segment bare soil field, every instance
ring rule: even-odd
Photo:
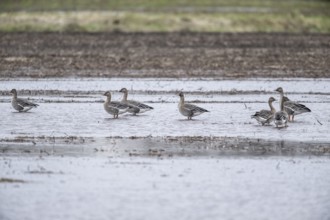
[[[274,33],[241,33],[237,34],[223,33],[87,33],[28,33],[0,33],[0,77],[131,77],[259,77],[330,77],[330,35],[324,34],[296,34]]]

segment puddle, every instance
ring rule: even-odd
[[[22,90],[27,90],[33,93],[38,92],[43,95],[43,91],[54,90],[60,94],[61,91],[75,91],[85,93],[92,93],[95,91],[117,91],[124,87],[135,92],[142,92],[151,94],[154,92],[173,92],[182,90],[186,92],[205,93],[210,92],[218,94],[223,93],[228,93],[235,94],[247,92],[262,93],[273,93],[276,88],[280,86],[284,88],[286,93],[291,94],[316,94],[314,93],[330,94],[330,79],[326,78],[309,79],[307,78],[269,78],[241,79],[237,80],[216,78],[181,78],[177,79],[173,78],[140,78],[136,79],[124,78],[45,78],[40,79],[18,78],[0,78],[0,84],[1,92],[10,91],[13,87]]]
[[[179,215],[183,219],[220,219],[251,219],[329,219],[329,199],[330,195],[329,182],[330,162],[329,158],[318,157],[245,157],[203,158],[187,157],[163,159],[157,158],[135,157],[125,158],[101,157],[23,157],[0,157],[0,181],[4,179],[0,184],[0,197],[4,202],[0,203],[0,208],[2,219],[107,219],[173,219]]]

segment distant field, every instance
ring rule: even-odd
[[[198,32],[267,32],[330,33],[330,1],[305,1],[301,0],[281,1],[254,0],[250,1],[237,0],[231,1],[224,1],[208,0],[202,1],[192,0],[188,1],[182,0],[167,1],[163,0],[148,1],[144,0],[124,0],[118,1],[110,0],[82,1],[64,0],[55,1],[33,0],[19,1],[4,0],[0,2],[0,31],[10,32],[15,31],[78,31],[94,32],[113,31],[134,32],[138,31],[147,32],[189,31]]]
[[[248,0],[250,1],[242,0],[152,0],[154,1],[146,0],[92,0],[94,1],[86,0],[58,0],[54,1],[38,0],[0,0],[0,11],[14,11],[25,10],[29,11],[52,10],[141,10],[149,11],[147,10],[184,10],[201,11],[209,8],[209,10],[216,10],[217,7],[244,8],[269,8],[284,11],[299,10],[319,13],[321,11],[327,12],[330,3],[329,1],[305,0]]]

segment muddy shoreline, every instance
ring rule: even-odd
[[[0,77],[31,77],[35,78],[46,77],[129,77],[133,78],[156,77],[227,77],[231,78],[248,77],[305,77],[310,78],[323,77],[330,78],[330,35],[322,34],[255,33],[169,33],[32,33],[0,33]]]
[[[210,157],[227,156],[316,156],[330,156],[330,147],[328,143],[275,140],[256,139],[243,137],[216,137],[194,136],[138,137],[134,136],[130,137],[108,137],[100,138],[72,136],[60,137],[50,137],[45,136],[37,137],[22,136],[11,139],[0,139],[0,155],[5,156],[13,156],[17,155],[24,156],[51,156],[68,156],[72,155],[77,156],[86,156],[105,155],[113,157],[187,157],[206,156]]]

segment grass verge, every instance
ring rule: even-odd
[[[49,11],[45,12],[6,12],[0,13],[0,32],[33,31],[80,32],[104,32],[111,31],[134,32],[165,32],[182,31],[205,32],[269,32],[330,33],[330,17],[324,14],[314,15],[307,15],[297,11],[289,13],[230,13],[232,12],[224,13],[166,12],[145,12],[123,11]]]

